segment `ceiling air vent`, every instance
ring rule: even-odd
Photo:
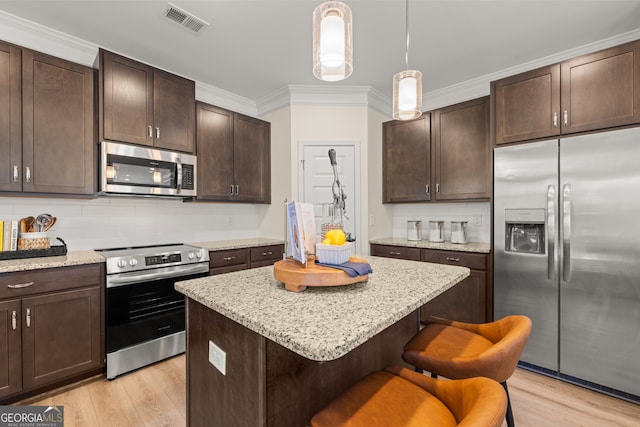
[[[200,19],[174,5],[169,2],[166,10],[165,10],[164,14],[164,18],[196,33],[197,33],[210,25],[205,21]]]

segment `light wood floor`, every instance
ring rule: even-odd
[[[18,403],[24,405],[64,406],[65,427],[149,427],[154,426],[185,427],[185,356],[181,355],[117,378],[111,381],[98,377],[80,384]],[[640,406],[523,370],[517,370],[508,382],[517,427],[640,427]],[[193,426],[198,427],[226,427],[222,426]]]

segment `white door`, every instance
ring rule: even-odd
[[[360,246],[357,241],[358,233],[359,202],[357,181],[359,176],[359,165],[357,161],[357,143],[302,142],[300,149],[301,157],[299,166],[300,188],[300,201],[314,204],[317,237],[320,238],[321,225],[323,221],[322,204],[333,204],[333,197],[332,186],[334,182],[334,176],[328,153],[332,147],[336,152],[338,178],[347,197],[345,201],[346,208],[345,213],[344,230],[356,239],[356,247]]]

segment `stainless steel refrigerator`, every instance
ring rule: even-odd
[[[494,150],[494,309],[496,319],[511,314],[524,314],[532,318],[533,328],[521,361],[562,377],[635,400],[640,396],[640,127],[498,148]]]

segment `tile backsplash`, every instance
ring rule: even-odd
[[[47,212],[57,218],[57,223],[48,231],[52,244],[59,243],[54,239],[60,236],[66,243],[69,250],[78,250],[171,243],[183,243],[258,237],[258,208],[251,204],[238,204],[183,202],[177,199],[142,198],[128,197],[100,197],[92,200],[13,197],[0,197],[0,220],[10,221]]]
[[[433,220],[445,221],[445,230],[444,237],[446,241],[450,241],[451,233],[451,221],[468,221],[468,242],[476,242],[489,243],[491,230],[490,202],[476,202],[472,203],[396,204],[393,209],[393,237],[402,238],[407,238],[407,220],[422,220],[422,240],[428,240],[428,221]]]

